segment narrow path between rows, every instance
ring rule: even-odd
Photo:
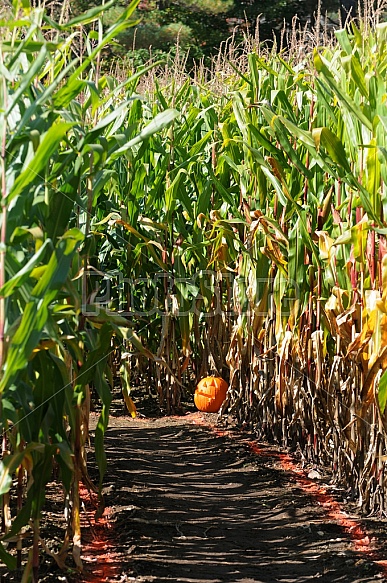
[[[113,418],[106,437],[108,472],[105,489],[106,507],[102,528],[95,530],[84,547],[85,581],[89,583],[111,581],[206,583],[302,583],[314,580],[328,582],[365,583],[384,581],[383,565],[376,562],[377,554],[369,551],[378,543],[367,537],[364,552],[354,544],[350,534],[316,498],[304,491],[302,484],[291,470],[285,471],[276,456],[270,454],[270,447],[265,455],[258,454],[265,446],[255,450],[238,439],[215,431],[206,425],[205,415],[195,414],[187,417],[150,420],[133,420],[121,417]]]

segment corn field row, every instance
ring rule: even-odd
[[[2,536],[0,559],[10,568],[24,568],[23,581],[39,581],[40,522],[47,484],[56,476],[63,489],[67,524],[62,545],[50,553],[62,568],[71,553],[76,568],[82,570],[79,482],[100,494],[106,466],[103,438],[107,427],[114,380],[119,378],[127,407],[135,414],[130,392],[134,375],[158,392],[160,406],[167,414],[179,412],[184,391],[210,372],[229,380],[229,393],[222,412],[251,427],[257,434],[298,451],[306,461],[331,467],[335,482],[350,492],[365,512],[386,514],[387,289],[386,194],[387,172],[387,24],[367,28],[364,22],[336,32],[335,42],[304,54],[264,54],[259,48],[219,60],[210,76],[188,76],[156,64],[119,78],[103,69],[103,49],[133,22],[137,0],[105,31],[101,15],[113,1],[71,20],[54,23],[41,8],[30,9],[27,2],[15,3],[13,19],[1,22],[0,62],[1,224],[0,267],[0,333],[2,457],[0,475]],[[96,391],[102,405],[94,446],[101,481],[95,486],[89,478],[85,452],[92,390]]]

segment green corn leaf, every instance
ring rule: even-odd
[[[31,273],[36,266],[39,265],[46,255],[47,249],[52,250],[53,246],[51,239],[46,239],[36,254],[32,256],[30,260],[10,279],[8,280],[0,290],[0,295],[4,297],[10,296],[13,292],[24,284],[26,280],[30,277]]]
[[[59,122],[50,128],[41,140],[34,156],[27,166],[16,179],[8,195],[8,202],[10,202],[17,196],[21,194],[24,189],[37,179],[42,182],[44,181],[44,173],[46,166],[52,155],[57,149],[60,143],[69,130],[73,127],[72,123]]]
[[[77,380],[80,387],[92,382],[95,386],[102,403],[102,410],[97,425],[95,435],[95,449],[96,459],[100,475],[100,489],[102,486],[102,482],[106,469],[107,462],[104,447],[104,437],[108,424],[109,411],[112,398],[111,391],[105,377],[105,370],[107,361],[110,351],[110,341],[113,329],[109,323],[105,323],[99,331],[97,343],[96,347],[90,352],[85,362],[78,373]]]
[[[18,453],[9,455],[5,457],[3,461],[0,461],[0,496],[8,492],[12,484],[12,476],[22,462],[26,454],[36,449],[35,444],[30,443],[23,451]]]
[[[289,234],[289,246],[288,269],[289,280],[297,286],[303,286],[303,284],[306,280],[306,268],[304,264],[305,260],[304,256],[305,250],[302,240],[299,236],[299,226],[297,221]]]
[[[362,95],[368,100],[369,98],[369,94],[367,86],[364,72],[358,57],[356,55],[352,55],[350,61],[352,78]]]
[[[61,47],[61,43],[50,42],[46,41],[40,41],[28,39],[21,40],[17,40],[10,42],[4,41],[1,43],[1,47],[4,53],[11,53],[14,57],[15,53],[15,49],[25,54],[35,54],[39,52],[42,48],[46,49],[51,52],[53,52]]]
[[[282,116],[277,117],[288,130],[291,135],[298,138],[306,147],[312,147],[315,151],[315,145],[312,134],[311,132],[304,130],[289,120]],[[271,124],[274,115],[271,111],[266,108],[262,107],[262,111],[266,113],[270,119]]]
[[[205,147],[209,144],[211,139],[213,136],[213,130],[209,130],[203,137],[190,148],[189,154],[191,157],[195,157],[199,154],[203,154],[204,150],[205,152]]]
[[[379,115],[378,117],[383,126],[385,132],[387,132],[387,116],[385,116]]]
[[[324,105],[324,114],[327,114],[332,123],[335,125],[337,124],[337,110],[332,106],[331,99],[331,93],[329,89],[321,78],[317,77],[315,80],[317,93],[317,97],[318,101]]]
[[[352,51],[352,45],[350,40],[349,37],[347,29],[345,28],[345,29],[336,30],[335,35],[340,44],[342,48],[346,53],[347,55],[351,55]]]
[[[290,103],[285,91],[281,90],[276,93],[276,95],[272,99],[273,107],[283,110],[280,112],[284,115],[294,123],[297,123],[297,118],[296,118],[293,105]],[[278,105],[283,106],[280,109],[278,106]]]
[[[15,556],[12,555],[6,551],[3,545],[4,544],[0,542],[0,559],[6,566],[6,567],[12,571],[16,569],[17,565],[17,561]]]
[[[60,100],[58,96],[60,95],[62,91],[67,91],[67,83],[53,96],[57,88],[62,84],[64,79],[68,76],[68,74],[74,67],[78,59],[73,60],[66,67],[62,68],[52,83],[49,84],[41,93],[37,94],[35,98],[26,109],[12,134],[8,136],[7,143],[7,148],[10,150],[14,142],[22,133],[26,125],[36,114],[40,107],[48,103],[50,98],[53,97],[54,103],[58,105],[60,104]],[[44,69],[41,74],[44,75],[48,73]],[[73,93],[74,97],[79,93]],[[84,85],[82,82],[82,89]]]
[[[283,164],[285,164],[284,156],[282,150],[276,147],[264,134],[261,127],[260,130],[251,124],[249,124],[249,131],[254,137],[257,141],[259,146],[261,146],[271,154],[278,158],[283,158]]]
[[[273,126],[276,132],[276,135],[284,151],[289,157],[294,166],[306,177],[311,180],[313,176],[313,174],[305,165],[290,142],[288,136],[288,134],[284,126],[278,117],[273,119]]]
[[[269,169],[264,166],[262,166],[262,171],[273,186],[278,196],[278,198],[281,203],[284,207],[286,207],[288,200],[288,198],[283,188],[282,187],[281,183],[278,179]]]
[[[13,20],[0,20],[0,26],[2,27],[6,27],[10,30],[14,30],[15,28],[26,27],[30,26],[31,22],[31,20],[19,18],[21,19]]]
[[[378,154],[378,148],[375,138],[370,143],[368,148],[366,161],[367,175],[367,190],[370,195],[370,201],[373,211],[376,215],[380,216],[380,190],[381,170],[381,166]]]
[[[356,118],[368,129],[372,132],[372,123],[362,111],[360,107],[355,103],[349,95],[344,93],[335,80],[327,65],[324,63],[323,59],[316,51],[314,61],[316,69],[319,73],[323,75],[327,83],[340,101],[344,104],[350,113],[352,115]]]
[[[9,117],[13,109],[18,103],[26,89],[30,87],[34,78],[42,67],[46,60],[48,52],[46,46],[43,46],[37,56],[33,61],[26,74],[22,77],[19,85],[16,90],[13,94],[9,94],[8,99],[9,103],[5,113],[6,117]]]
[[[81,25],[85,25],[95,21],[103,12],[108,10],[116,4],[116,0],[111,0],[107,2],[95,7],[91,8],[85,12],[69,20],[66,24],[61,26],[59,30],[67,30],[76,26]]]
[[[99,362],[96,367],[94,381],[96,389],[103,405],[102,410],[97,425],[95,433],[95,454],[100,476],[100,490],[101,488],[107,465],[107,459],[104,444],[104,436],[108,426],[109,412],[112,399],[112,395],[108,384],[105,379],[104,373],[105,373],[106,362]],[[108,335],[109,341],[106,347],[108,349],[110,345],[110,339]]]
[[[40,341],[42,331],[48,317],[48,304],[54,297],[48,296],[42,303],[37,300],[31,301],[26,305],[18,328],[11,342],[6,362],[4,374],[0,383],[0,391],[4,390],[4,388],[16,378],[17,373],[25,367],[31,355],[33,350]]]
[[[48,216],[46,222],[46,234],[52,241],[56,242],[59,237],[63,236],[68,227],[69,222],[74,206],[78,192],[80,177],[76,175],[67,178],[65,183],[61,186],[60,190],[49,188],[46,197],[48,204]]]
[[[0,383],[0,392],[15,379],[19,371],[23,370],[31,355],[41,338],[42,331],[49,316],[49,305],[55,299],[68,276],[74,252],[84,236],[75,228],[66,233],[55,249],[48,264],[41,278],[35,286],[31,293],[31,299],[24,308],[19,327],[11,340],[3,376]]]
[[[89,305],[87,304],[83,307],[86,319],[91,322],[96,324],[101,325],[108,323],[116,329],[123,327],[133,327],[133,323],[129,321],[124,317],[114,313],[105,311],[102,306],[96,306],[91,304]]]
[[[128,109],[129,104],[134,100],[132,99],[129,100],[126,100],[117,107],[116,107],[107,115],[102,118],[92,129],[90,133],[95,133],[93,132],[99,133],[103,129],[109,125],[118,118],[122,127],[125,115]],[[113,129],[111,133],[115,133]]]
[[[72,76],[66,82],[55,94],[53,100],[55,107],[60,108],[64,108],[68,107],[71,102],[85,89],[87,85],[86,81],[76,78]]]
[[[144,127],[136,137],[130,140],[123,146],[114,152],[110,157],[113,160],[117,159],[134,146],[138,144],[163,129],[175,120],[180,114],[176,109],[169,109],[156,115],[156,116],[149,124]]]
[[[256,61],[262,69],[266,70],[269,73],[275,77],[275,78],[279,76],[279,73],[272,68],[267,61],[263,58],[261,58],[256,55]]]
[[[9,468],[6,468],[5,464],[1,461],[0,462],[0,496],[8,492],[9,490],[12,485],[12,475],[10,475]]]
[[[83,234],[79,230],[74,228],[67,231],[57,245],[55,250],[51,258],[43,275],[32,291],[32,295],[37,298],[46,297],[47,291],[52,289],[56,293],[65,282],[68,276],[73,254],[84,238]]]
[[[254,54],[248,54],[248,60],[251,77],[251,81],[253,93],[253,98],[254,100],[258,98],[260,83],[260,75],[257,64],[256,55]]]
[[[377,395],[379,407],[382,414],[384,413],[387,401],[387,371],[384,371],[380,379],[378,389]]]
[[[324,127],[322,128],[316,128],[312,130],[312,134],[317,150],[322,146],[326,149],[332,160],[344,168],[346,172],[350,173],[351,169],[342,143],[329,128]]]
[[[232,209],[235,205],[235,196],[224,187],[220,181],[209,167],[209,171],[211,178],[216,190],[230,206]],[[211,194],[210,190],[206,188],[205,192],[206,196],[200,195],[198,202],[198,214],[201,212],[205,212],[208,205]]]
[[[250,79],[243,74],[235,65],[232,61],[227,61],[228,63],[231,67],[237,74],[240,77],[248,84],[250,85],[251,83]]]
[[[246,111],[246,106],[240,93],[236,93],[233,100],[233,111],[240,131],[245,142],[249,142],[248,130],[248,126],[249,120]]]
[[[129,28],[137,25],[140,21],[130,21],[129,18],[135,9],[139,1],[140,0],[134,0],[121,15],[117,22],[108,29],[102,39],[92,51],[88,57],[84,58],[81,64],[73,73],[69,79],[69,85],[80,79],[83,73],[94,61],[97,56],[108,43],[112,41],[122,32]]]

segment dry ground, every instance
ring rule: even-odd
[[[305,493],[294,475],[281,469],[276,457],[255,455],[237,438],[216,434],[212,428],[198,423],[203,419],[213,422],[215,417],[197,413],[178,418],[132,419],[123,416],[112,418],[106,438],[109,466],[105,491],[107,510],[112,526],[108,535],[110,547],[101,551],[90,546],[85,581],[115,581],[203,583],[304,583],[316,580],[326,582],[367,583],[385,580],[379,565],[366,554],[355,551],[349,533],[329,518],[319,503]],[[370,537],[378,533],[382,546],[385,524],[370,521]]]
[[[83,559],[86,573],[78,575],[72,569],[60,572],[48,554],[42,553],[41,583],[122,583],[132,581],[139,583],[306,583],[315,580],[328,583],[356,583],[387,582],[387,569],[376,561],[387,557],[387,523],[376,518],[361,519],[371,541],[364,549],[376,548],[373,554],[358,551],[348,530],[336,522],[318,499],[305,491],[304,483],[294,471],[286,471],[273,447],[261,443],[257,456],[246,443],[251,436],[219,431],[216,426],[217,416],[194,413],[179,417],[151,417],[156,412],[149,406],[142,411],[148,415],[133,419],[123,414],[121,400],[114,410],[106,436],[108,467],[104,486],[105,512],[103,519],[95,524],[93,508],[85,494],[83,516]],[[48,544],[60,544],[64,526],[62,493],[52,484],[48,490],[48,504],[42,523],[42,535]],[[21,582],[21,573],[10,574],[0,567],[0,583]],[[317,482],[322,488],[328,477],[321,476]],[[91,475],[97,476],[90,456]],[[94,425],[99,415],[93,414]],[[349,512],[351,507],[342,505]]]

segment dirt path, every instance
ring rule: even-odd
[[[381,568],[367,553],[359,552],[351,539],[350,533],[334,521],[318,501],[307,495],[293,473],[284,471],[276,458],[269,455],[255,455],[240,440],[217,434],[211,428],[198,424],[205,416],[197,414],[186,417],[151,420],[132,420],[121,417],[113,418],[106,437],[108,473],[105,491],[110,530],[103,526],[85,548],[84,559],[88,574],[84,581],[93,582],[115,581],[205,583],[284,583],[313,581],[359,583],[385,581]],[[365,550],[369,551],[368,538]]]

